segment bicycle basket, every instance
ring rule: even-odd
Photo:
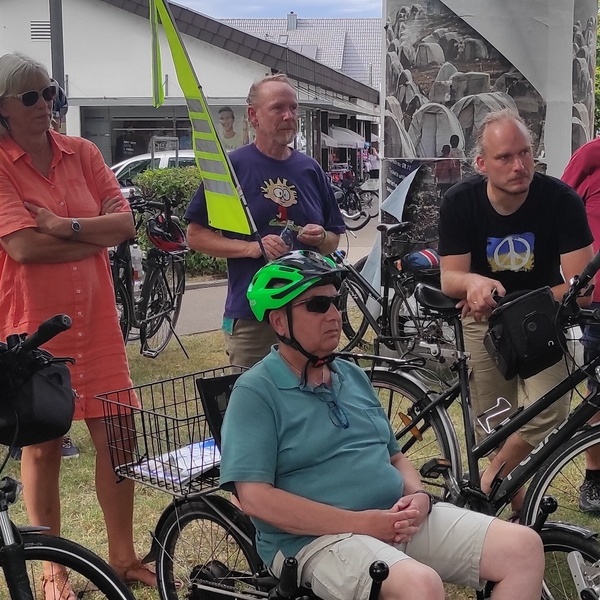
[[[507,381],[517,376],[526,379],[555,364],[562,358],[566,342],[563,330],[557,326],[556,319],[558,306],[549,287],[545,287],[531,292],[515,292],[504,297],[489,317],[489,326],[484,338],[484,346],[498,369]]]
[[[131,479],[148,486],[165,491],[179,497],[200,492],[206,493],[218,487],[220,452],[213,433],[211,420],[204,409],[198,392],[197,379],[215,379],[242,372],[244,367],[226,366],[157,382],[98,395],[103,404],[109,451],[115,473],[121,477]],[[142,408],[131,406],[133,398],[138,398]]]
[[[62,362],[52,362],[37,371],[24,382],[15,382],[11,374],[2,375],[2,388],[5,390],[0,405],[0,444],[17,446],[21,447],[44,442],[61,437],[68,432],[72,422],[75,405],[75,399],[68,367]],[[48,357],[52,356],[42,350],[35,351]],[[6,344],[0,344],[0,352],[6,350]]]

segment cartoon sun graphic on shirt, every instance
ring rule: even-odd
[[[288,222],[287,208],[297,203],[297,194],[294,186],[289,184],[285,178],[281,179],[274,180],[267,180],[261,190],[265,198],[274,202],[279,206],[276,214],[276,218],[269,222],[271,226],[280,226],[284,227]]]

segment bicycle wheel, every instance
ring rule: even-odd
[[[596,531],[598,527],[598,515],[581,512],[578,505],[579,489],[584,479],[585,471],[585,450],[591,446],[600,443],[600,424],[580,431],[552,454],[532,478],[526,493],[522,510],[521,522],[525,524],[533,524],[540,509],[542,498],[546,495],[553,496],[558,502],[558,510],[550,516],[550,520],[567,522]]]
[[[574,551],[581,553],[582,561],[581,568],[585,569],[600,559],[600,544],[595,538],[586,538],[573,532],[552,529],[542,531],[541,535],[544,546],[545,560],[545,569],[542,600],[572,600],[580,597],[567,560],[567,556]],[[592,582],[588,581],[585,586],[592,587]]]
[[[36,533],[23,533],[26,568],[33,594],[35,600],[52,597],[44,595],[42,580],[44,560],[60,565],[60,570],[66,573],[65,580],[73,589],[77,597],[87,600],[134,600],[134,596],[108,565],[99,557],[89,550],[72,541],[48,535]],[[6,587],[6,582],[3,578],[0,584],[0,597],[9,598],[10,594]]]
[[[214,598],[223,591],[224,597],[231,597],[233,592],[250,594],[257,589],[252,584],[252,575],[258,573],[261,563],[252,546],[234,529],[200,499],[189,498],[186,502],[177,507],[166,521],[159,534],[159,545],[161,549],[157,562],[157,577],[161,600],[174,600],[194,598]],[[205,586],[203,591],[197,586]]]
[[[155,357],[166,348],[172,336],[179,317],[183,295],[185,288],[185,272],[183,260],[178,258],[170,257],[159,268],[153,269],[148,275],[148,285],[144,284],[141,301],[145,316],[141,325],[140,332],[143,354]]]
[[[116,305],[119,323],[124,341],[127,342],[132,327],[133,317],[133,307],[132,300],[128,293],[125,285],[123,281],[119,280],[115,293]]]
[[[453,475],[459,480],[462,473],[460,450],[453,424],[444,407],[438,407],[421,420],[399,440],[403,452],[409,459],[417,470],[432,458],[446,458],[451,462]],[[405,426],[422,413],[423,409],[432,402],[426,390],[401,374],[387,371],[374,371],[371,376],[372,385],[397,435]],[[423,479],[426,489],[439,496],[444,497],[444,482],[439,479]]]
[[[349,351],[360,344],[363,349],[367,348],[372,340],[365,340],[365,335],[369,327],[369,323],[360,305],[357,300],[364,306],[369,296],[367,291],[362,288],[359,283],[352,279],[351,273],[343,282],[340,291],[340,310],[342,318],[342,335],[340,341],[341,351]],[[354,266],[359,271],[361,271],[366,261],[366,257],[362,257]]]
[[[379,214],[379,198],[378,193],[371,191],[360,191],[359,195],[362,207],[369,213],[370,218],[377,218]]]
[[[419,347],[419,342],[436,343],[443,347],[454,347],[454,331],[440,319],[436,319],[425,314],[413,295],[396,291],[390,307],[390,329],[393,337],[397,338],[395,342],[397,352],[402,356],[407,353],[431,357],[431,352],[425,348]]]
[[[347,228],[352,231],[356,231],[362,229],[369,221],[371,217],[367,209],[363,207],[359,195],[353,191],[344,191],[345,197],[343,204],[340,207],[345,224]]]

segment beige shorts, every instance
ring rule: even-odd
[[[344,534],[322,536],[302,549],[296,557],[299,562],[300,584],[311,589],[321,600],[363,600],[368,597],[372,582],[369,572],[370,565],[377,560],[385,561],[389,567],[409,557],[433,568],[444,582],[468,586],[475,589],[481,589],[485,583],[479,578],[479,566],[486,534],[493,517],[474,512],[445,503],[438,503],[409,543],[394,546],[366,535]],[[273,572],[279,577],[284,558],[279,552],[273,563]]]
[[[506,398],[513,408],[487,420],[487,424],[492,429],[520,407],[527,407],[551,389],[568,375],[565,362],[561,361],[555,365],[527,379],[517,377],[507,382],[496,367],[483,346],[483,339],[488,326],[487,321],[477,322],[472,318],[468,317],[462,320],[466,350],[471,356],[469,363],[471,370],[470,387],[477,440],[481,441],[487,434],[478,419],[485,411],[495,406],[499,397]],[[518,430],[518,434],[531,446],[537,446],[556,425],[564,420],[568,414],[570,406],[570,394],[566,394]]]
[[[233,330],[231,334],[224,332],[226,344],[226,352],[228,356],[230,364],[248,367],[251,367],[267,355],[270,351],[272,345],[278,342],[277,338],[268,321],[263,322],[247,319],[235,319]]]

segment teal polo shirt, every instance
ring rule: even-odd
[[[301,386],[298,378],[284,362],[274,347],[268,356],[239,378],[233,390],[225,416],[222,433],[221,486],[231,492],[235,482],[262,482],[315,501],[349,510],[388,509],[403,495],[403,481],[401,475],[390,463],[390,458],[400,450],[391,427],[365,373],[355,365],[341,359],[332,362],[332,389],[323,386]],[[257,548],[265,564],[270,565],[279,549],[286,557],[296,555],[300,549],[318,537],[289,534],[259,519],[253,519],[257,532]],[[340,425],[347,422],[346,429]]]

